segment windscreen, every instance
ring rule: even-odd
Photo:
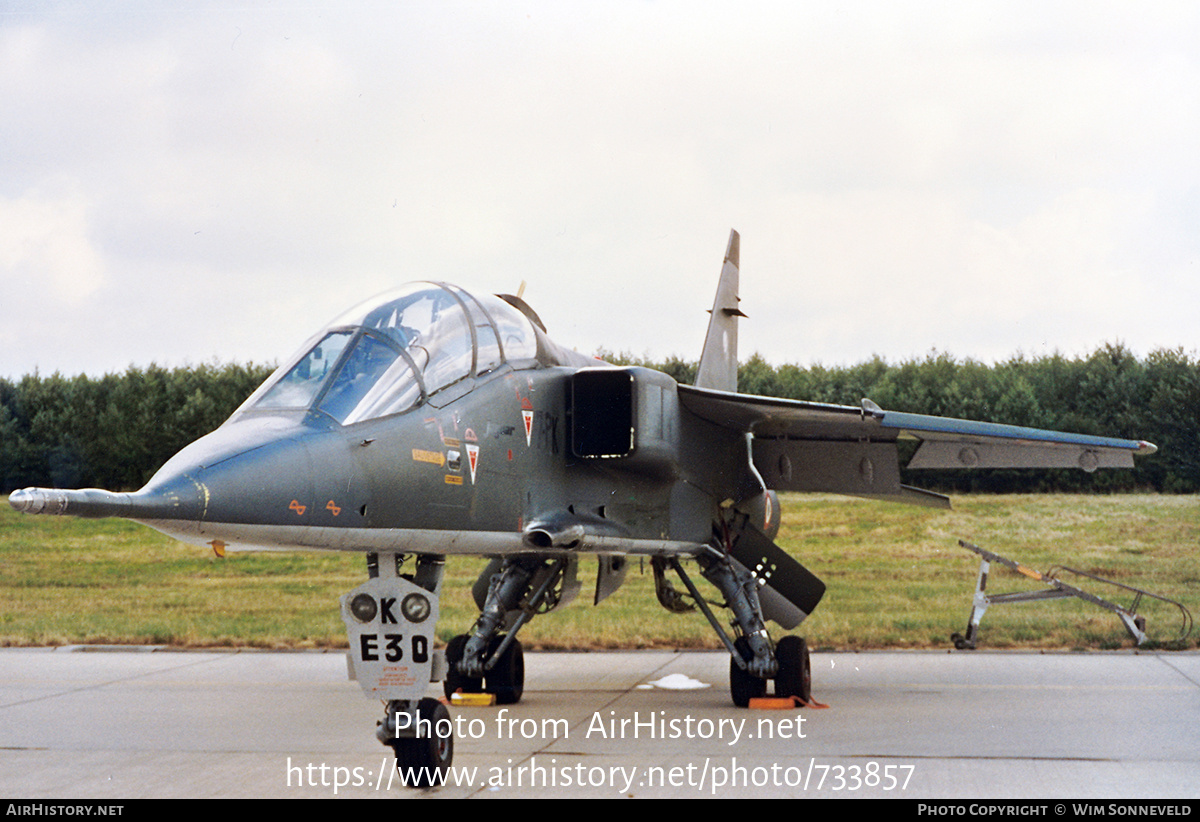
[[[275,374],[245,407],[260,410],[313,408],[345,425],[405,411],[447,387],[468,378],[492,372],[507,361],[531,362],[537,353],[537,339],[526,317],[498,298],[488,297],[478,300],[463,290],[439,284],[415,283],[377,297],[338,317],[316,343]]]

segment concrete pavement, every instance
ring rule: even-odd
[[[712,652],[526,653],[526,697],[515,707],[452,708],[458,729],[453,778],[462,782],[424,791],[399,787],[390,752],[373,738],[381,708],[348,679],[342,653],[208,652],[125,649],[104,650],[0,649],[0,793],[23,798],[249,797],[625,797],[1172,798],[1200,798],[1200,653],[1138,653],[875,652],[813,654],[814,694],[828,710],[740,711],[728,699],[728,655]]]

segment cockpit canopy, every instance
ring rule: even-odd
[[[498,297],[488,295],[474,296],[457,287],[438,283],[412,283],[371,299],[337,318],[290,362],[276,371],[240,410],[244,411],[311,410],[325,414],[344,425],[406,411],[460,381],[492,372],[507,362],[518,366],[532,364],[537,354],[537,339],[532,326],[522,313]]]

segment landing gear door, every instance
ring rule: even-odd
[[[754,526],[746,525],[732,548],[732,558],[753,574],[759,586],[758,594],[765,618],[773,620],[787,630],[793,630],[814,610],[825,592],[826,585],[807,569],[781,549],[769,538]]]
[[[375,577],[341,597],[341,612],[349,640],[349,654],[353,674],[367,695],[385,700],[413,700],[424,695],[430,682],[440,678],[444,665],[435,664],[434,633],[439,615],[438,596],[402,577]]]

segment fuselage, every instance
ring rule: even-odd
[[[14,506],[61,508],[52,513],[132,518],[189,543],[211,545],[217,550],[308,549],[499,555],[525,551],[666,552],[709,542],[722,500],[750,501],[764,492],[752,469],[747,438],[685,413],[669,376],[644,368],[615,368],[552,344],[523,302],[473,296],[453,286],[421,282],[376,298],[337,318],[274,373],[219,429],[184,448],[136,494],[28,489],[13,496]]]

